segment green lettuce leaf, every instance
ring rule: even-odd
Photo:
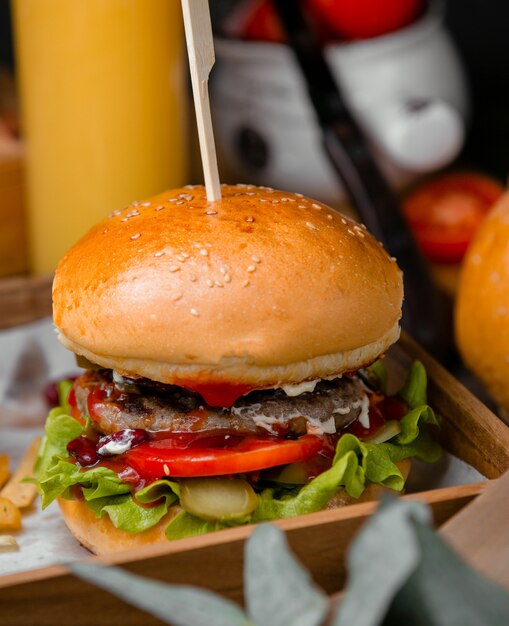
[[[442,451],[440,445],[432,439],[428,431],[428,426],[439,426],[439,418],[426,403],[427,378],[423,365],[417,361],[412,365],[407,379],[400,393],[408,403],[411,410],[400,421],[401,432],[389,442],[378,444],[363,442],[353,435],[349,434],[343,435],[338,442],[332,467],[318,476],[305,486],[296,494],[284,494],[278,497],[276,489],[266,489],[260,495],[260,504],[253,514],[252,521],[272,520],[319,511],[343,487],[352,498],[359,498],[368,483],[374,483],[400,492],[404,487],[404,479],[396,463],[413,456],[427,462],[433,462],[440,458]],[[380,380],[384,380],[383,366],[376,368],[376,374]]]
[[[82,434],[83,428],[76,420],[65,413],[62,407],[56,407],[50,411],[45,427],[45,435],[42,440],[34,466],[34,471],[40,481],[44,478],[55,463],[55,459],[68,457],[67,446],[69,442]]]
[[[178,539],[205,534],[228,528],[228,525],[217,521],[216,522],[204,520],[193,515],[185,511],[181,511],[172,519],[166,529],[166,537],[170,540]]]
[[[362,441],[350,434],[343,435],[338,442],[332,466],[303,487],[284,488],[278,487],[264,489],[258,496],[259,505],[252,515],[228,524],[203,520],[185,511],[179,512],[168,525],[166,532],[168,539],[176,539],[218,530],[239,524],[279,519],[318,511],[342,488],[353,498],[358,498],[370,482],[398,491],[404,488],[404,479],[396,464],[405,458],[414,457],[430,462],[436,461],[441,453],[441,447],[430,437],[429,428],[439,425],[439,419],[427,404],[426,393],[427,382],[425,369],[420,362],[415,362],[399,395],[407,401],[410,410],[400,422],[401,432],[388,442],[377,444]],[[71,498],[73,485],[80,485],[85,503],[99,517],[108,515],[116,527],[129,532],[140,532],[154,526],[179,499],[179,483],[165,479],[158,480],[133,495],[130,486],[122,481],[115,472],[104,467],[96,467],[84,470],[68,461],[67,444],[83,433],[87,426],[83,427],[60,407],[51,411],[46,424],[46,433],[40,448],[35,467],[39,492],[44,508],[58,497]],[[382,385],[386,378],[383,365],[377,364],[371,368]],[[67,398],[68,390],[61,389],[61,399]]]
[[[105,467],[95,467],[83,470],[68,460],[67,443],[81,435],[84,429],[75,419],[63,413],[63,409],[59,407],[51,411],[46,423],[45,436],[41,444],[35,466],[38,490],[41,496],[42,507],[45,508],[58,497],[72,498],[71,488],[75,485],[81,485],[85,503],[99,517],[108,514],[115,527],[133,533],[145,530],[155,525],[166,513],[169,507],[179,499],[179,488],[177,483],[166,480],[156,481],[138,492],[133,496],[129,485],[121,480],[115,472]]]

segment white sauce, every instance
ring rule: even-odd
[[[288,397],[294,397],[305,393],[314,391],[317,384],[322,380],[333,380],[337,378],[341,378],[341,375],[334,375],[320,379],[315,379],[310,381],[306,381],[299,383],[291,383],[282,385],[279,387],[273,387],[282,389]]]
[[[296,384],[285,384],[280,387],[285,393],[288,397],[294,397],[302,394],[308,392],[313,392],[316,386],[320,381],[320,379],[315,379],[317,380],[306,381]]]
[[[116,440],[113,439],[105,443],[96,450],[101,455],[105,456],[112,455],[121,454],[125,452],[131,448],[132,440],[133,438],[132,433],[130,433],[127,429],[120,438],[119,436]]]

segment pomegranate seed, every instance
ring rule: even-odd
[[[142,443],[148,439],[148,435],[146,431],[142,429],[125,429],[100,438],[96,448],[98,454],[102,456],[111,456],[125,452],[133,447]]]
[[[98,462],[99,458],[96,449],[95,443],[91,439],[81,436],[68,443],[67,448],[68,452],[83,466],[88,466],[93,465]]]
[[[47,405],[51,408],[55,407],[59,405],[59,400],[58,395],[57,386],[55,382],[49,382],[44,388],[43,392]]]
[[[48,382],[45,386],[43,390],[43,394],[47,404],[49,408],[59,406],[58,383],[64,380],[69,380],[74,381],[79,377],[76,375],[69,375],[58,379],[54,381]]]

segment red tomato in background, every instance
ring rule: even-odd
[[[336,34],[343,38],[350,39],[364,39],[379,36],[405,27],[417,18],[424,8],[424,0],[307,0],[307,4],[311,10],[331,27]]]
[[[244,17],[244,22],[240,29],[239,36],[245,39],[259,41],[264,41],[280,43],[286,41],[286,37],[273,4],[271,0],[254,0],[248,8]],[[319,41],[323,44],[336,38],[332,25],[328,23],[327,19],[324,19],[322,14],[315,11],[310,2],[307,0],[303,8],[307,9],[306,16],[315,32]]]
[[[403,211],[415,238],[425,257],[431,261],[446,263],[456,263],[460,262],[477,230],[490,208],[502,193],[503,189],[498,182],[486,176],[477,173],[464,172],[447,174],[423,184],[408,195],[403,203]]]
[[[260,0],[254,4],[242,29],[241,36],[246,39],[258,41],[283,42],[285,38],[279,19],[270,0]]]

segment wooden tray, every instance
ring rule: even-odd
[[[51,626],[70,623],[76,626],[123,624],[135,626],[157,624],[161,622],[125,604],[106,593],[74,578],[63,566],[54,566],[0,577],[0,626]],[[496,478],[509,468],[509,429],[491,412],[410,339],[405,337],[390,351],[387,361],[392,379],[399,383],[412,359],[419,358],[425,364],[429,378],[429,402],[443,417],[441,437],[446,448],[489,478]],[[242,567],[244,542],[253,529],[250,525],[198,537],[138,549],[104,557],[90,557],[93,562],[124,565],[128,570],[165,581],[196,585],[209,588],[237,601],[242,602]],[[342,508],[279,521],[278,525],[285,530],[292,548],[320,585],[330,594],[339,591],[345,583],[344,553],[353,536],[376,507],[376,503],[362,503]],[[425,501],[432,507],[436,523],[440,525],[483,491],[486,482],[423,492],[403,497]]]

